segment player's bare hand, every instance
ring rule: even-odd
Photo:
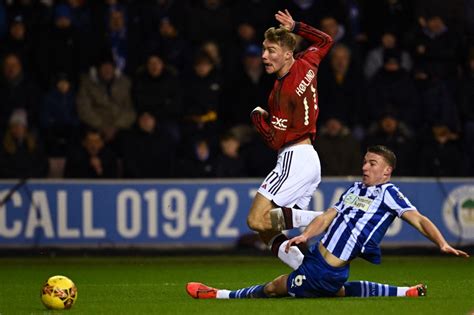
[[[293,30],[295,25],[295,22],[287,9],[284,10],[286,11],[278,11],[275,15],[276,20],[280,23],[280,26],[289,30]]]
[[[285,252],[288,253],[291,246],[296,245],[307,242],[307,237],[303,235],[299,235],[299,236],[293,238],[289,240],[285,248]]]
[[[457,256],[466,258],[470,257],[468,253],[465,252],[454,248],[449,245],[446,245],[441,247],[441,252],[448,254],[451,254]]]

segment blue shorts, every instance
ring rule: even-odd
[[[310,252],[305,255],[303,262],[300,267],[289,275],[287,282],[288,293],[294,297],[333,297],[341,288],[347,280],[349,276],[349,264],[338,268],[330,266],[324,259],[320,253],[317,246],[312,247]]]

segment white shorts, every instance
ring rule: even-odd
[[[258,192],[268,199],[273,201],[277,206],[284,207],[292,207],[297,206],[301,209],[307,209],[313,194],[317,188],[321,180],[321,169],[319,157],[312,145],[308,144],[290,146],[279,151],[276,167],[270,172],[261,185]]]

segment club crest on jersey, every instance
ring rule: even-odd
[[[272,116],[272,118],[271,122],[277,130],[278,129],[284,131],[287,129],[287,125],[288,119],[285,119],[274,116]]]
[[[309,69],[306,74],[304,78],[301,81],[295,90],[295,91],[298,96],[302,96],[305,91],[310,84],[312,80],[315,76],[315,72],[311,69]]]
[[[406,198],[405,197],[401,192],[397,192],[397,197],[402,200]]]

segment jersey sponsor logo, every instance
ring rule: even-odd
[[[365,212],[367,212],[373,201],[372,199],[365,197],[362,196],[358,196],[354,194],[348,194],[344,199],[344,204],[348,206],[352,206],[356,208]]]
[[[271,122],[277,130],[278,129],[284,131],[287,129],[287,125],[288,119],[285,119],[274,116],[272,116],[272,118]]]
[[[311,69],[309,69],[306,74],[304,78],[301,81],[295,90],[295,91],[298,96],[302,96],[305,91],[310,84],[312,80],[315,76],[315,72]]]

